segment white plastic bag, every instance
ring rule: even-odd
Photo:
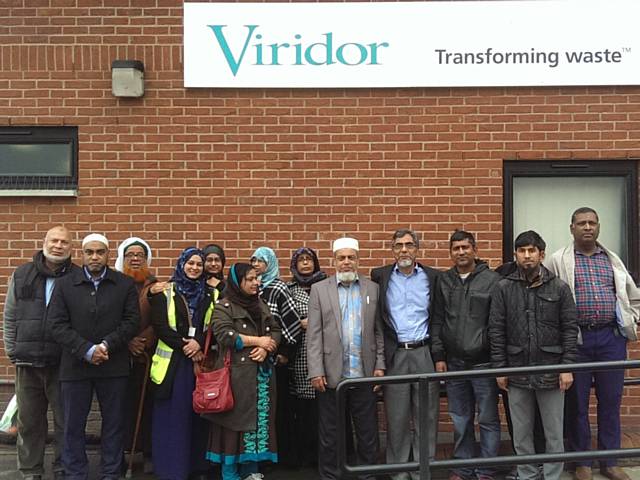
[[[15,416],[17,413],[17,401],[15,393],[9,403],[0,421],[0,431],[9,432],[14,423],[13,421]]]

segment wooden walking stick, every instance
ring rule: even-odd
[[[126,473],[126,478],[128,479],[132,478],[132,470],[135,453],[136,445],[143,413],[146,389],[146,386],[148,382],[150,371],[150,358],[146,351],[143,351],[141,355],[144,357],[145,372],[139,400],[138,408],[132,445],[128,466]]]

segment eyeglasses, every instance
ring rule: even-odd
[[[144,259],[146,258],[146,254],[142,252],[129,252],[125,254],[125,258],[130,259],[137,258]]]
[[[416,249],[416,244],[412,242],[408,242],[404,243],[398,242],[400,243],[395,243],[391,248],[395,251],[400,251],[404,249],[402,248],[406,248],[408,250],[412,250]]]

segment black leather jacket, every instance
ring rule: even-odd
[[[434,313],[432,325],[432,354],[434,362],[447,360],[447,358],[456,358],[472,364],[488,363],[490,359],[488,336],[488,325],[491,300],[491,293],[500,279],[500,275],[490,270],[485,262],[479,262],[463,283],[455,267],[441,274],[436,288],[434,302]]]
[[[521,277],[518,269],[500,281],[492,296],[489,327],[492,366],[496,368],[541,365],[569,364],[576,362],[577,316],[575,303],[569,286],[542,265],[541,284],[535,287],[529,287],[529,282]],[[558,374],[544,374],[527,376],[509,377],[509,384],[517,387],[535,389],[545,389],[558,388]]]

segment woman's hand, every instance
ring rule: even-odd
[[[263,337],[258,337],[259,339],[258,343],[258,347],[260,347],[267,351],[267,352],[272,353],[276,351],[277,345],[274,339],[269,336],[261,336]]]
[[[303,330],[306,330],[308,326],[308,318],[305,318],[300,320],[301,326]]]
[[[201,351],[199,351],[195,353],[191,358],[194,363],[195,364],[199,365],[204,359],[205,357],[203,352]]]
[[[157,282],[152,284],[149,290],[151,294],[157,294],[169,288],[169,286],[170,286],[168,282]]]
[[[258,346],[259,347],[255,347],[250,351],[249,355],[250,359],[259,363],[263,362],[267,357],[268,353],[266,349],[263,348]]]
[[[201,351],[199,343],[195,339],[191,338],[183,338],[182,340],[186,343],[183,347],[183,352],[187,357],[192,359],[194,355]]]

